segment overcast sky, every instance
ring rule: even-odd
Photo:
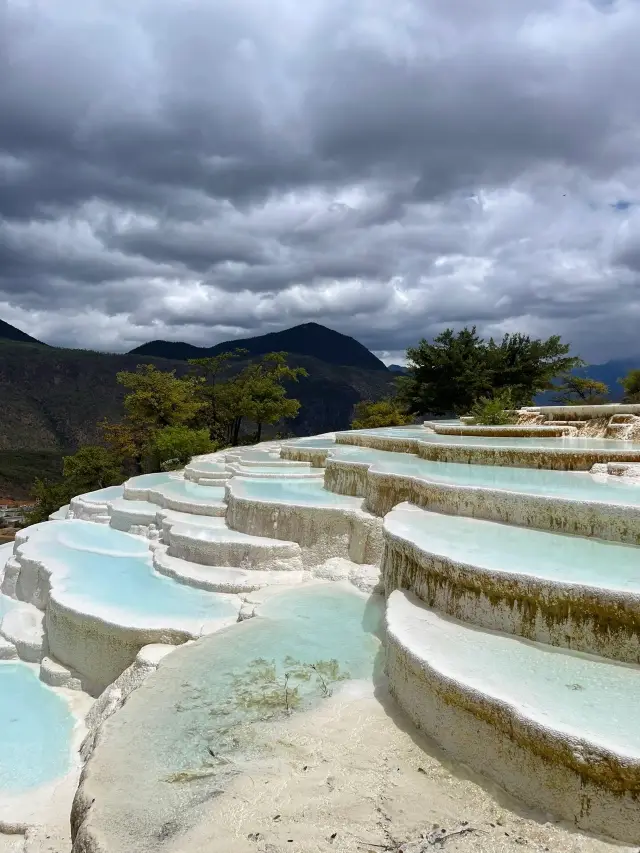
[[[476,324],[487,335],[519,330],[539,337],[559,333],[590,361],[640,354],[640,8],[638,0],[142,0],[0,0],[0,317],[48,343],[122,351],[157,337],[208,345],[313,320],[354,336],[386,359],[398,360],[406,346],[452,325]]]

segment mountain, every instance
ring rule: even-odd
[[[38,344],[45,347],[46,345],[4,321],[0,320],[0,339],[26,343]]]
[[[626,376],[630,370],[640,368],[640,356],[625,359],[611,360],[605,363],[588,365],[582,368],[577,368],[573,373],[578,376],[585,377],[603,382],[609,387],[609,396],[612,402],[621,402],[623,395],[623,389],[618,380]],[[535,402],[539,405],[553,405],[556,401],[554,392],[550,391],[537,395]]]
[[[610,396],[613,402],[619,402],[623,396],[623,389],[618,380],[625,377],[630,370],[640,368],[640,356],[633,358],[612,360],[602,364],[590,365],[578,371],[580,375],[603,382],[609,386]]]
[[[130,354],[158,357],[184,361],[194,358],[210,357],[238,348],[246,349],[250,356],[257,356],[276,351],[281,351],[317,359],[328,364],[352,367],[388,373],[386,365],[361,344],[353,338],[313,322],[296,326],[282,331],[249,338],[222,342],[210,347],[198,347],[188,343],[157,340],[142,345],[132,350]]]
[[[395,364],[388,365],[388,370],[396,374],[400,375],[404,375],[408,373],[408,367]]]

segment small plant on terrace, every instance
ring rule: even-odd
[[[474,423],[480,425],[504,425],[516,423],[516,417],[513,413],[514,406],[511,389],[507,388],[496,392],[492,397],[481,397],[473,407],[471,411],[471,415],[474,419]]]
[[[244,672],[235,676],[232,681],[230,702],[237,707],[247,710],[260,711],[269,716],[282,712],[288,713],[300,706],[302,699],[300,687],[304,682],[309,683],[315,676],[315,684],[320,695],[325,698],[332,694],[331,684],[350,678],[349,673],[341,670],[338,660],[320,660],[313,663],[308,663],[297,660],[290,656],[286,656],[283,662],[284,674],[280,674],[276,662],[263,659],[256,659],[249,664]]]

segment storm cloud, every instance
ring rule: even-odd
[[[116,0],[82,0],[37,4],[19,0],[0,0],[0,317],[48,343],[121,351],[158,337],[206,345],[314,320],[351,335],[392,361],[421,336],[432,336],[448,325],[476,324],[486,335],[519,330],[535,335],[561,334],[590,361],[640,354],[640,60],[640,5],[637,1],[539,0],[402,0]]]

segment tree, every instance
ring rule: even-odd
[[[189,376],[179,378],[175,376],[175,371],[160,371],[154,365],[145,364],[139,365],[136,372],[119,372],[116,380],[131,392],[125,397],[124,406],[126,415],[125,421],[132,425],[141,425],[150,430],[161,429],[167,426],[191,425],[204,408],[205,404],[200,393],[201,380],[197,377]]]
[[[491,378],[486,359],[486,346],[473,328],[463,329],[457,335],[449,328],[436,337],[431,344],[422,338],[417,347],[411,347],[407,349],[408,373],[398,379],[399,399],[408,411],[414,414],[443,414],[467,412],[479,397],[491,392]]]
[[[413,417],[404,412],[397,398],[390,397],[377,401],[365,400],[358,403],[354,408],[351,429],[370,429],[380,427],[392,427],[405,425],[413,422]]]
[[[619,379],[618,382],[623,386],[624,392],[624,402],[629,403],[640,403],[640,369],[634,369],[628,372],[626,377]]]
[[[287,353],[277,352],[266,354],[258,361],[249,364],[236,374],[223,381],[217,381],[218,373],[229,360],[243,355],[245,351],[237,350],[231,353],[224,353],[212,359],[197,359],[197,364],[205,373],[205,384],[202,391],[206,401],[205,414],[212,434],[229,445],[238,445],[243,420],[253,421],[257,426],[257,442],[261,439],[263,424],[276,424],[281,420],[294,417],[299,412],[300,402],[288,397],[284,382],[295,381],[308,373],[302,368],[292,368],[287,363]]]
[[[287,391],[283,383],[287,381],[297,381],[308,374],[304,368],[292,368],[287,363],[287,352],[273,352],[264,356],[259,363],[250,365],[243,372],[241,380],[244,384],[245,394],[245,408],[243,414],[257,425],[256,441],[261,441],[263,424],[275,424],[282,420],[294,418],[298,413],[301,402],[287,396]]]
[[[400,399],[409,411],[416,414],[430,413],[435,415],[462,414],[470,411],[480,398],[492,398],[498,390],[509,387],[514,406],[521,406],[531,402],[536,393],[548,389],[555,376],[568,372],[582,363],[580,359],[568,355],[570,345],[562,344],[558,335],[545,340],[534,340],[522,334],[505,335],[499,344],[493,338],[486,342],[477,335],[476,327],[462,329],[456,335],[452,329],[447,329],[430,343],[423,339],[417,346],[407,350],[409,373],[398,380]]]
[[[569,405],[581,404],[586,405],[599,405],[607,402],[609,387],[603,382],[586,377],[581,377],[566,373],[561,379],[561,384],[556,386],[557,395],[554,401],[560,404]]]
[[[73,455],[63,458],[63,477],[75,490],[74,494],[78,494],[120,484],[123,480],[123,468],[122,459],[105,447],[99,446],[84,446]]]
[[[168,426],[156,432],[149,450],[155,469],[163,469],[184,467],[195,456],[215,451],[217,447],[216,443],[211,440],[208,428],[194,429],[179,425],[180,426]]]
[[[124,479],[122,461],[112,451],[100,446],[85,446],[74,454],[63,458],[63,477],[61,481],[53,483],[42,479],[37,479],[32,490],[32,495],[36,501],[35,509],[29,514],[28,521],[31,524],[47,520],[50,515],[69,502],[74,496],[121,483]]]
[[[226,427],[228,421],[233,419],[230,413],[233,409],[231,398],[237,403],[239,399],[238,395],[230,395],[228,389],[221,391],[221,387],[226,384],[218,381],[221,372],[228,367],[230,362],[235,359],[240,358],[248,354],[246,349],[237,348],[232,351],[224,352],[212,357],[190,359],[188,363],[195,368],[195,375],[203,380],[199,388],[199,393],[204,405],[200,413],[201,422],[208,427],[212,439],[223,440],[228,431]]]
[[[117,374],[117,381],[130,391],[124,398],[125,416],[120,424],[101,423],[105,442],[112,451],[130,464],[134,473],[141,473],[152,461],[155,436],[158,431],[170,426],[198,427],[197,419],[207,406],[201,392],[204,380],[197,376],[176,377],[175,371],[160,371],[153,365],[138,365],[137,372],[121,372]]]
[[[531,404],[536,394],[553,388],[552,380],[557,376],[567,374],[574,369],[585,364],[580,358],[569,355],[570,345],[562,343],[559,336],[552,336],[546,340],[532,339],[528,336],[518,333],[505,335],[499,345],[491,338],[487,346],[487,357],[491,378],[492,388],[509,388],[514,407]]]

